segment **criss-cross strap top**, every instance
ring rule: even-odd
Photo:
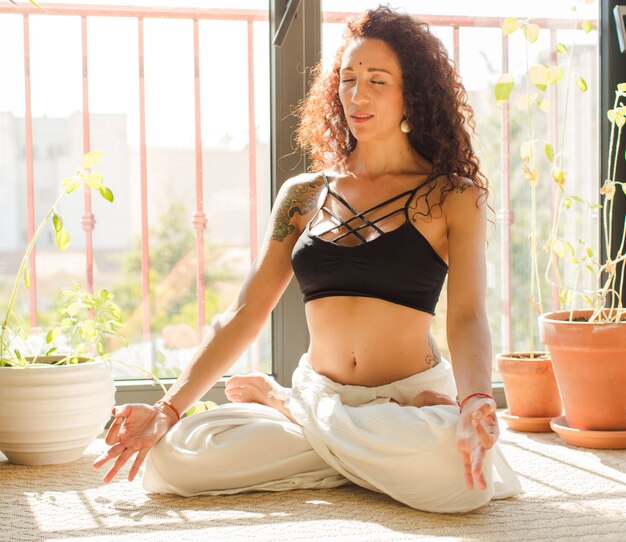
[[[358,212],[339,194],[330,187],[326,175],[322,173],[325,189],[322,204],[297,240],[292,253],[292,265],[305,301],[332,296],[357,296],[377,298],[425,312],[433,314],[446,276],[448,267],[420,232],[411,224],[408,214],[409,205],[419,189],[427,183],[430,179],[414,188],[392,197],[364,211]],[[391,219],[399,213],[404,213],[404,220],[401,225],[389,231],[385,231],[380,227],[383,221]],[[352,214],[344,220],[329,204],[331,197]],[[326,216],[330,226],[324,231],[313,234],[310,229],[318,230],[322,223],[317,219]]]

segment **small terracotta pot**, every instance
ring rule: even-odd
[[[569,427],[581,430],[608,431],[626,430],[626,321],[619,323],[587,322],[592,310],[578,310],[573,313],[574,321],[569,321],[570,311],[562,311],[543,314],[539,317],[540,338],[550,352]]]
[[[526,418],[550,418],[560,416],[562,412],[562,405],[550,357],[545,352],[537,353],[531,358],[529,353],[518,353],[500,354],[496,356],[497,367],[502,376],[508,409],[511,415]]]

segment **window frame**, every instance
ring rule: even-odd
[[[291,113],[308,92],[310,81],[308,69],[316,64],[321,56],[321,0],[309,0],[300,3],[281,45],[277,46],[272,44],[273,39],[285,13],[289,0],[269,0],[270,28],[270,100],[271,122],[271,193],[267,195],[273,203],[280,188],[286,180],[307,170],[309,160],[299,153],[294,153],[293,136],[298,119]],[[292,375],[302,354],[307,351],[309,339],[302,297],[296,283],[293,279],[271,315],[272,331],[272,374],[281,385],[290,385]],[[135,402],[153,403],[162,397],[163,391],[149,379],[141,380],[116,380],[116,404]],[[202,401],[227,402],[224,391],[226,379],[222,378],[203,396]],[[166,388],[170,387],[176,379],[161,379]]]

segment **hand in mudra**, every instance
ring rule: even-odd
[[[496,444],[499,436],[499,427],[496,415],[496,405],[495,400],[481,397],[473,400],[464,406],[457,425],[456,438],[457,444],[462,456],[464,467],[466,484],[469,489],[473,489],[476,481],[481,490],[487,489],[487,483],[483,471],[483,465],[486,452]]]
[[[177,421],[175,417],[154,406],[143,404],[126,404],[113,409],[114,419],[105,438],[105,443],[111,447],[96,459],[93,464],[94,468],[99,468],[109,461],[115,459],[115,462],[103,478],[104,483],[109,483],[134,454],[137,455],[127,477],[130,482],[134,479],[149,450],[164,436],[172,425]]]

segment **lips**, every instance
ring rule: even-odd
[[[369,115],[364,113],[354,113],[356,114],[351,114],[350,117],[354,123],[362,123],[366,122],[372,118],[373,118],[373,115]]]

